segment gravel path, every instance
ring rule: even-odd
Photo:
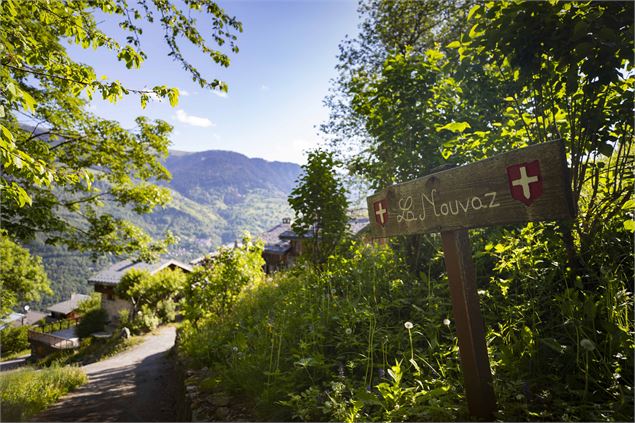
[[[172,361],[168,359],[167,352],[174,345],[175,335],[175,327],[162,327],[157,334],[148,336],[144,342],[112,358],[82,367],[89,377],[89,382],[64,397],[49,409],[35,417],[33,421],[169,421],[176,421],[176,398],[175,374]]]

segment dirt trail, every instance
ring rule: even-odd
[[[151,335],[141,344],[112,358],[82,367],[89,377],[89,382],[66,396],[46,411],[36,416],[32,421],[176,421],[176,378],[172,361],[168,359],[167,352],[174,345],[175,335],[175,327],[162,327],[156,335]]]

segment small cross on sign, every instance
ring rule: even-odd
[[[375,216],[377,223],[378,223],[383,226],[384,226],[387,220],[387,204],[386,199],[375,202],[374,205]]]
[[[543,189],[540,171],[539,161],[535,160],[528,163],[521,163],[507,167],[508,178],[512,197],[528,206],[541,196]]]

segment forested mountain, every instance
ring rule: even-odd
[[[114,215],[127,218],[156,237],[162,237],[168,229],[178,238],[178,242],[171,247],[170,254],[185,261],[215,249],[221,245],[239,239],[245,231],[255,235],[268,229],[290,214],[287,198],[300,172],[300,167],[294,163],[272,162],[227,151],[209,151],[193,153],[173,151],[164,164],[172,175],[172,180],[164,184],[171,190],[172,200],[165,208],[157,207],[153,213],[140,216],[127,209],[106,210]],[[28,246],[32,253],[42,257],[56,296],[43,299],[42,306],[69,296],[73,292],[90,292],[90,287],[85,280],[98,269],[117,258],[104,256],[94,262],[89,255],[70,251],[65,248],[45,245],[37,240]]]

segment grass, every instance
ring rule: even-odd
[[[90,338],[81,341],[80,348],[72,352],[62,351],[48,356],[38,362],[38,366],[47,366],[56,363],[60,365],[80,364],[84,365],[104,360],[133,347],[139,344],[143,341],[143,336],[134,336],[127,339],[118,337],[105,340],[97,340]]]
[[[11,360],[25,356],[31,355],[31,351],[28,347],[27,349],[9,354],[4,355],[4,353],[0,358],[0,362],[10,361]]]
[[[38,370],[28,367],[0,374],[0,398],[2,405],[0,419],[4,421],[25,421],[48,407],[68,392],[85,383],[88,379],[84,371],[77,367],[64,367],[54,366],[49,368]]]

